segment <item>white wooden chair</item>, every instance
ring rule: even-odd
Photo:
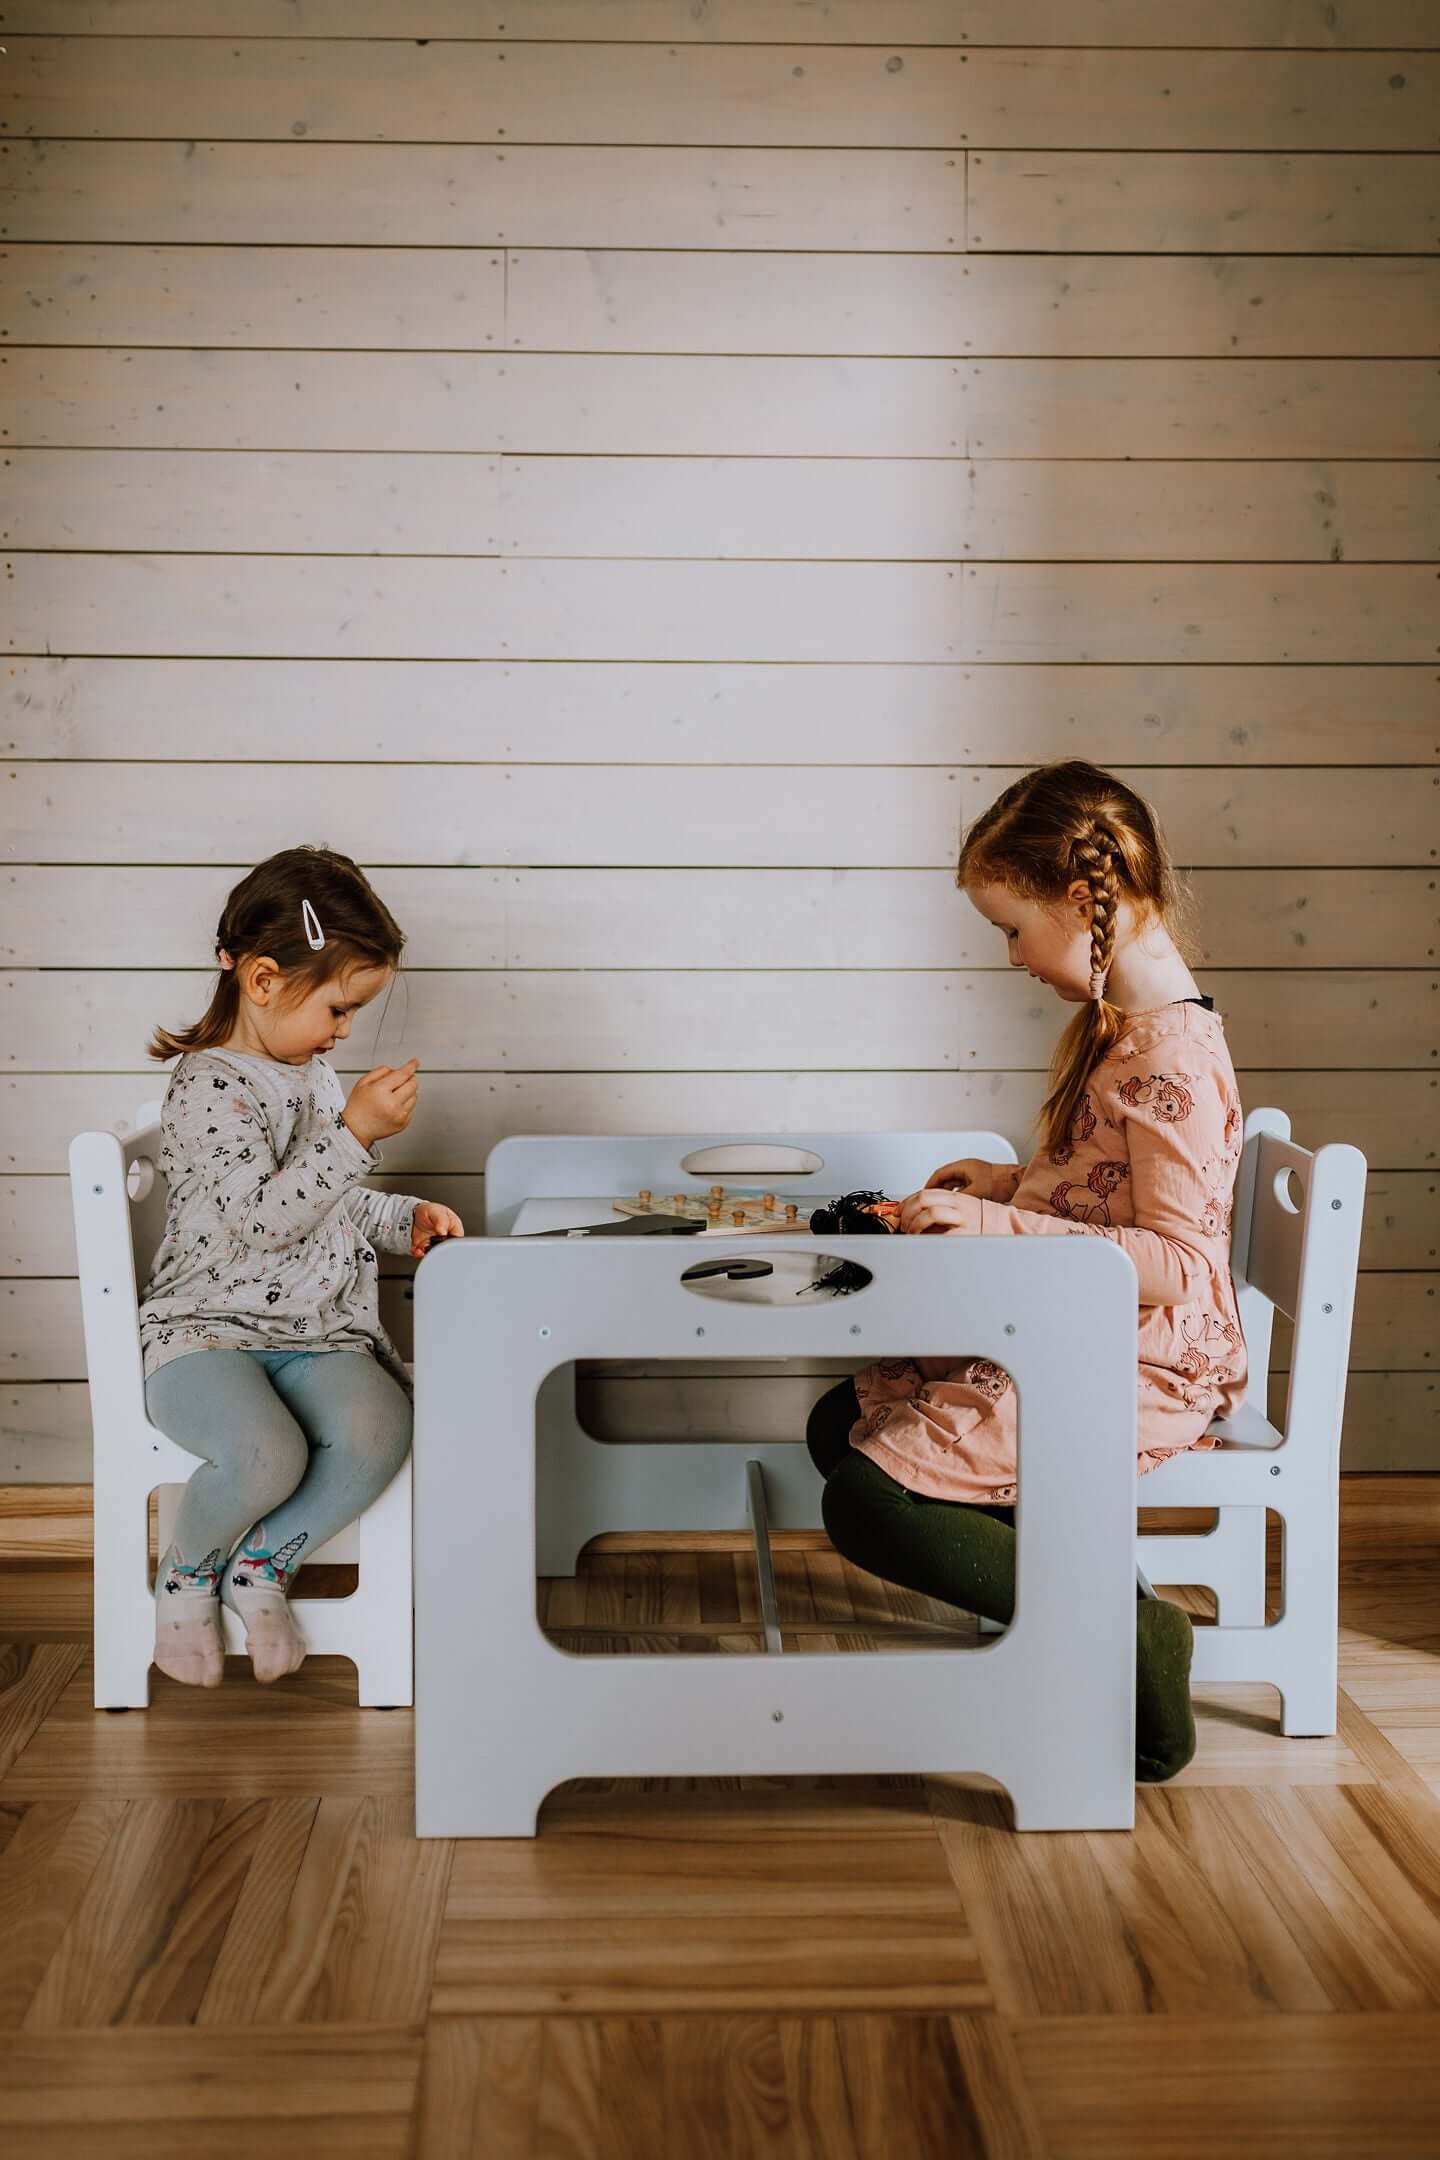
[[[181,1489],[200,1461],[159,1431],[146,1416],[137,1301],[165,1228],[166,1188],[158,1169],[158,1105],[139,1110],[133,1136],[90,1130],[73,1139],[69,1159],[94,1440],[94,1702],[101,1709],[147,1708],[155,1623],[149,1560],[148,1500],[152,1490],[160,1493],[160,1541],[163,1550]],[[359,1560],[359,1588],[340,1599],[295,1598],[292,1605],[312,1653],[346,1656],[356,1664],[360,1706],[393,1707],[412,1703],[411,1470],[409,1460],[356,1525],[310,1556],[314,1562]],[[228,1608],[222,1612],[227,1652],[243,1651],[243,1628]]]
[[[1218,1508],[1217,1528],[1208,1534],[1149,1534],[1138,1540],[1142,1568],[1154,1583],[1211,1586],[1218,1596],[1219,1625],[1197,1629],[1193,1676],[1201,1683],[1271,1682],[1282,1694],[1282,1730],[1289,1735],[1332,1735],[1337,1720],[1339,1459],[1348,1359],[1365,1190],[1366,1160],[1354,1147],[1336,1144],[1308,1151],[1292,1143],[1286,1113],[1264,1107],[1249,1114],[1236,1197],[1231,1259],[1249,1362],[1249,1398],[1233,1419],[1215,1424],[1216,1449],[1186,1452],[1136,1482],[1139,1506]],[[1294,1333],[1284,1424],[1271,1424],[1265,1405],[1275,1311],[1293,1319]],[[1277,1622],[1265,1626],[1266,1508],[1276,1511],[1282,1522],[1282,1610]]]

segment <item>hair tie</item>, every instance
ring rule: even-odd
[[[235,969],[235,961],[229,952],[223,947],[217,947],[217,958],[219,967],[223,971],[229,971]]]
[[[303,898],[302,903],[302,921],[308,946],[313,951],[323,950],[326,944],[326,938],[313,908],[308,898]]]

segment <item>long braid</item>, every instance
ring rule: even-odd
[[[1055,1083],[1041,1111],[1046,1141],[1052,1153],[1064,1144],[1080,1106],[1089,1076],[1119,1035],[1123,1015],[1103,995],[1114,956],[1121,889],[1117,860],[1121,850],[1113,833],[1097,817],[1070,847],[1071,872],[1088,883],[1092,907],[1090,938],[1090,999],[1070,1025],[1057,1048],[1054,1072]]]
[[[1098,821],[1087,835],[1075,843],[1073,852],[1076,869],[1089,885],[1092,904],[1090,993],[1092,1001],[1101,1001],[1113,959],[1120,897],[1120,882],[1116,868],[1116,844],[1112,835]]]

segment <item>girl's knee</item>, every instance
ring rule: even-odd
[[[830,1390],[813,1405],[807,1422],[806,1443],[812,1459],[822,1475],[828,1479],[849,1454],[849,1433],[859,1416],[859,1406],[853,1382],[846,1380]]]
[[[412,1436],[412,1421],[407,1404],[404,1416],[375,1417],[360,1424],[351,1441],[355,1461],[366,1481],[377,1493],[389,1484],[409,1456]]]
[[[249,1458],[242,1473],[242,1481],[257,1497],[257,1513],[273,1508],[295,1490],[306,1474],[310,1452],[304,1435],[299,1429],[277,1429],[258,1431],[252,1434]]]
[[[377,1464],[387,1484],[399,1471],[410,1455],[412,1440],[412,1425],[408,1417],[402,1425],[396,1424],[388,1428],[377,1451]]]
[[[868,1458],[851,1450],[846,1460],[837,1465],[828,1477],[822,1495],[822,1522],[834,1548],[845,1558],[862,1567],[871,1565],[867,1555],[873,1554],[878,1520],[889,1499],[883,1488],[893,1483]]]

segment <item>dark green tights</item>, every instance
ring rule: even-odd
[[[848,1434],[860,1413],[852,1382],[846,1381],[823,1397],[812,1411],[806,1435],[810,1453],[825,1479],[822,1517],[831,1542],[844,1557],[876,1576],[1006,1624],[1014,1613],[1017,1539],[1013,1509],[962,1504],[924,1497],[895,1482],[869,1457],[849,1447]],[[1192,1635],[1189,1617],[1172,1603],[1142,1597],[1137,1606],[1136,1781],[1164,1782],[1185,1766],[1195,1751],[1195,1734],[1189,1687]]]

